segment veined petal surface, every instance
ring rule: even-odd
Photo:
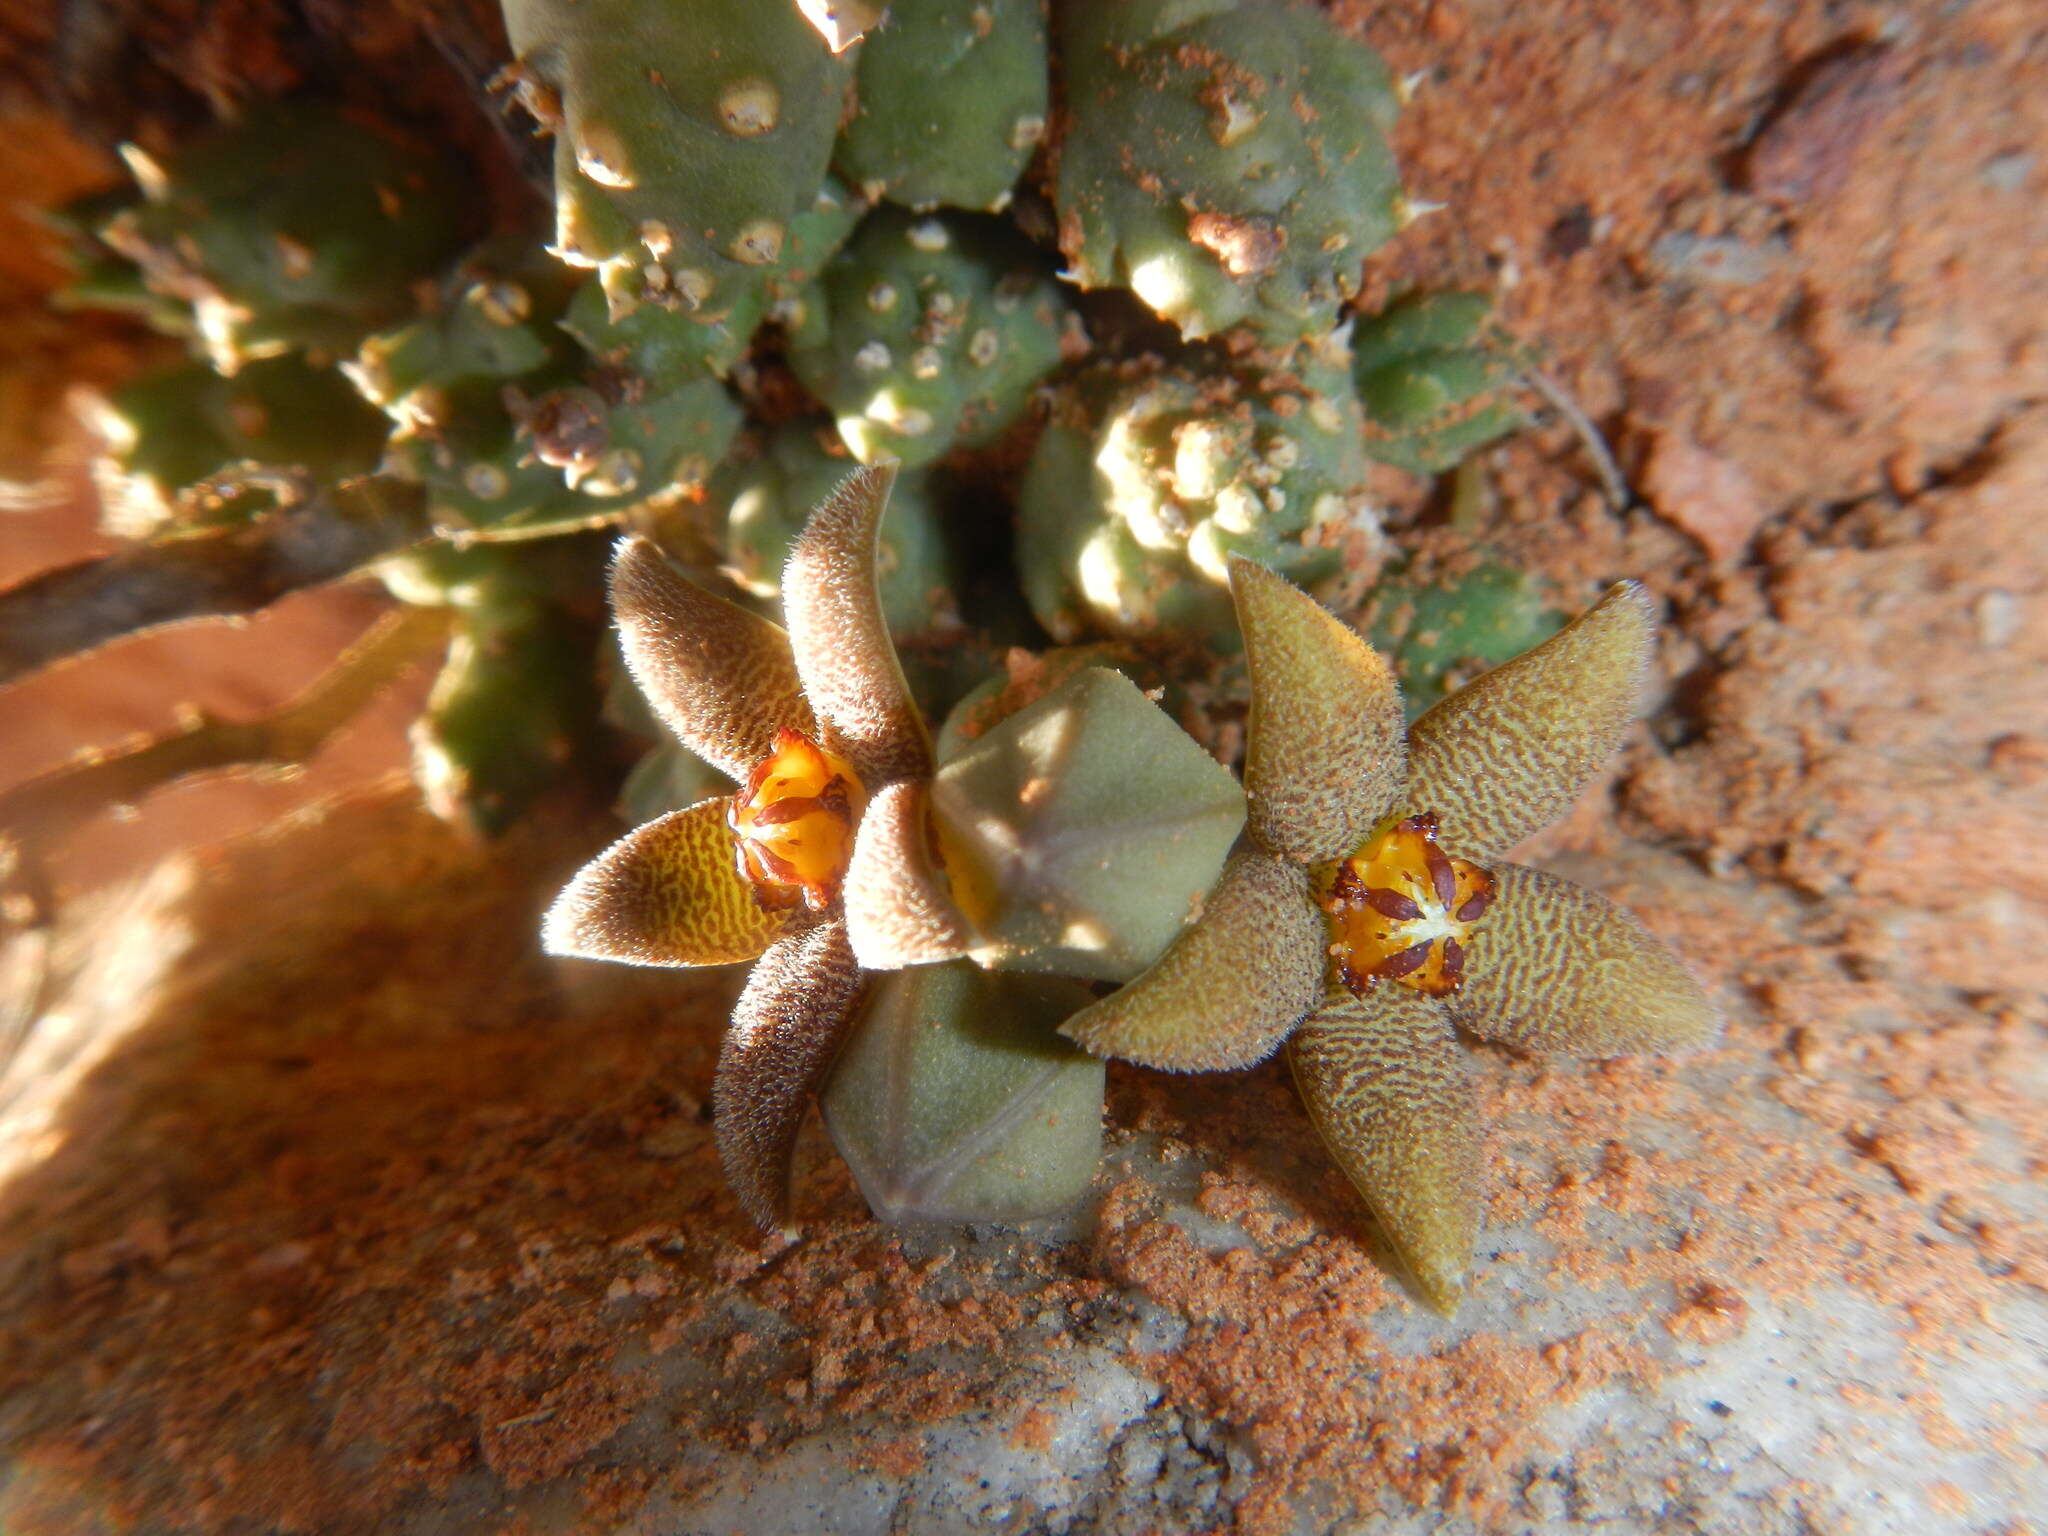
[[[1467,946],[1467,982],[1448,1002],[1456,1022],[1478,1037],[1522,1048],[1589,1056],[1676,1051],[1712,1043],[1723,1019],[1676,955],[1630,913],[1598,894],[1553,875],[1509,863],[1497,864],[1494,902]]]
[[[1633,719],[1655,645],[1652,608],[1640,585],[1628,581],[1611,588],[1602,601],[1550,640],[1486,673],[1434,706],[1416,721],[1409,735],[1408,807],[1438,814],[1445,847],[1485,863],[1561,816],[1613,751]]]
[[[727,797],[704,800],[639,827],[594,858],[567,885],[543,919],[543,944],[548,953],[659,966],[703,966],[753,960],[800,918],[796,913],[763,911],[735,864],[733,837],[726,824]]]
[[[870,791],[894,779],[930,776],[933,764],[928,734],[911,696],[886,624],[877,579],[876,560],[880,527],[898,466],[892,461],[853,471],[814,512],[793,547],[783,575],[782,599],[799,674],[830,745],[852,761]]]
[[[793,1148],[806,1106],[836,1053],[859,1003],[863,980],[842,923],[832,919],[780,938],[757,963],[733,1012],[714,1079],[714,1126],[724,1172],[743,1208],[762,1228],[789,1230],[789,1189]]]
[[[778,731],[786,727],[814,737],[818,728],[804,697],[788,636],[774,624],[700,588],[677,572],[651,541],[636,537],[620,541],[611,572],[611,599],[627,664],[639,689],[662,720],[683,744],[734,779],[744,781],[753,766],[774,752]]]
[[[1283,578],[1238,556],[1230,564],[1232,589],[1245,641],[1252,699],[1244,780],[1250,832],[1264,847],[1306,865],[1337,858],[1357,847],[1400,799],[1405,781],[1404,717],[1398,684],[1385,658],[1349,627]]]
[[[1463,1054],[1441,1005],[1410,988],[1382,983],[1363,996],[1334,1001],[1307,1020],[1289,1042],[1289,1057],[1300,1094],[1331,1155],[1372,1210],[1424,1298],[1441,1313],[1452,1314],[1462,1297],[1464,1275],[1480,1224],[1482,1153],[1475,1101]]]
[[[1308,875],[1299,867],[1240,841],[1196,919],[1182,930],[1156,962],[1123,988],[1072,1016],[1061,1031],[1093,1054],[1172,1071],[1218,1071],[1247,1067],[1270,1055],[1319,998],[1325,966],[1325,924],[1310,900]]]

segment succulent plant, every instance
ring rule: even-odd
[[[1305,582],[1334,571],[1335,553],[1312,542],[1316,528],[1363,516],[1366,461],[1359,447],[1361,416],[1341,343],[1303,349],[1292,368],[1278,369],[1198,352],[1170,364],[1154,359],[1093,370],[1061,390],[1024,477],[1019,504],[1018,561],[1024,590],[1042,624],[1063,642],[1095,634],[1141,637],[1179,634],[1228,652],[1237,645],[1226,581],[1229,557],[1242,554]]]
[[[1362,623],[1373,644],[1387,656],[1400,683],[1411,720],[1471,678],[1532,648],[1561,628],[1563,617],[1549,605],[1536,581],[1524,571],[1491,561],[1484,561],[1430,582],[1402,569],[1388,573],[1373,587]]]
[[[131,182],[83,196],[57,209],[42,211],[43,222],[59,237],[70,278],[51,298],[56,308],[128,315],[162,334],[190,338],[196,326],[190,306],[178,298],[152,290],[136,262],[120,254],[100,236],[103,227],[142,204],[142,191]]]
[[[755,961],[721,1054],[713,1095],[721,1158],[741,1206],[764,1227],[788,1222],[790,1158],[800,1117],[846,1034],[866,985],[843,898],[875,803],[929,775],[929,746],[883,626],[873,556],[891,479],[887,470],[863,470],[820,507],[783,576],[789,633],[682,578],[646,539],[623,543],[613,569],[612,594],[626,659],[648,701],[681,742],[741,785],[737,793],[706,799],[637,829],[586,865],[548,913],[543,936],[549,951],[654,965],[700,965]]]
[[[1193,7],[1176,0],[1131,0],[1122,4],[1075,4],[1061,9],[1067,116],[1054,190],[1062,250],[1083,287],[1126,286],[1191,339],[1245,325],[1280,347],[1330,332],[1343,301],[1356,292],[1360,262],[1397,228],[1404,214],[1387,134],[1398,111],[1398,92],[1373,50],[1341,32],[1315,7],[1286,0],[1219,0]]]
[[[579,757],[596,717],[589,634],[558,611],[536,603],[493,601],[463,610],[447,660],[411,733],[415,774],[429,808],[446,820],[464,822],[484,837],[500,835],[542,794],[561,781],[565,770]]]
[[[433,418],[410,421],[391,437],[385,465],[394,474],[426,485],[439,524],[454,529],[536,530],[581,527],[596,515],[655,498],[691,494],[700,489],[740,429],[741,411],[719,381],[707,375],[656,393],[599,376],[613,396],[558,372],[544,372],[510,387],[479,378],[437,392]]]
[[[684,7],[639,0],[504,0],[505,25],[517,60],[505,75],[534,119],[555,138],[555,253],[574,266],[593,268],[617,309],[647,301],[684,310],[714,322],[756,297],[763,278],[782,261],[793,221],[811,209],[826,172],[851,71],[792,5],[751,0],[702,0]]]
[[[543,520],[578,516],[586,510],[586,501],[564,484],[560,469],[539,461],[521,440],[517,421],[506,408],[501,387],[484,380],[441,391],[432,429],[411,426],[396,431],[387,443],[384,465],[389,474],[425,487],[436,525],[451,530],[538,518]]]
[[[743,419],[741,408],[717,379],[708,376],[659,388],[640,389],[630,382],[604,401],[602,446],[579,440],[563,461],[564,479],[601,504],[625,505],[665,496],[698,493],[735,438]],[[549,397],[542,397],[522,422],[521,431],[545,462],[549,456],[538,414],[549,407]]]
[[[722,547],[728,572],[746,591],[765,599],[779,599],[781,574],[790,550],[812,512],[853,468],[829,423],[798,420],[741,445],[713,475],[708,489],[711,506],[723,509]],[[876,560],[884,613],[892,635],[958,629],[953,551],[935,491],[925,470],[899,472],[891,497],[890,512],[882,525]]]
[[[105,527],[119,537],[142,538],[200,525],[239,520],[269,506],[274,498],[266,491],[203,483],[238,464],[292,465],[326,481],[363,473],[375,466],[384,435],[383,418],[362,403],[339,375],[294,356],[253,361],[228,379],[199,362],[144,376],[110,392],[94,413],[102,446],[93,467]]]
[[[722,1157],[742,1206],[765,1226],[786,1221],[789,1155],[804,1106],[838,1051],[874,973],[984,956],[1011,967],[1118,977],[1144,964],[1197,901],[1242,813],[1236,785],[1117,674],[1086,670],[979,738],[957,764],[939,771],[884,626],[874,560],[892,472],[860,469],[819,507],[794,548],[782,582],[788,633],[682,578],[645,539],[622,544],[612,584],[626,658],[649,701],[682,742],[741,785],[646,824],[593,860],[558,898],[543,931],[550,951],[663,966],[758,961],[737,1007],[713,1091]],[[960,1092],[969,1076],[1024,1116],[1040,1092],[1008,1055],[1018,1047],[950,1027],[934,1033],[935,1062],[905,1067],[916,1094]],[[961,1108],[916,1104],[878,1131],[870,1194],[883,1203],[907,1199],[888,1147],[924,1154],[952,1138]],[[899,1012],[929,995],[913,988],[888,993],[881,1038],[903,1038]],[[1053,995],[1024,989],[1012,1001]]]
[[[661,370],[644,374],[586,357],[561,324],[576,289],[559,267],[519,242],[495,242],[470,254],[444,279],[432,309],[408,324],[367,338],[344,370],[364,394],[396,423],[385,460],[391,473],[426,485],[438,520],[450,529],[574,527],[607,510],[699,490],[740,429],[741,411],[724,386],[699,363],[671,357]]]
[[[1091,1000],[1087,989],[1059,978],[1000,975],[959,960],[882,973],[875,978],[819,1097],[826,1126],[873,1213],[882,1220],[1019,1221],[1061,1214],[1076,1205],[1091,1183],[1100,1151],[1104,1064],[1056,1034],[1058,1023]]]
[[[923,210],[941,205],[1000,212],[1046,129],[1049,103],[1049,60],[1043,0],[892,0],[885,25],[865,36],[857,61],[858,110],[842,129],[834,163],[866,195]]]
[[[1622,593],[1518,660],[1557,626],[1531,579],[1494,562],[1389,564],[1368,616],[1382,659],[1291,587],[1335,574],[1345,525],[1368,524],[1371,459],[1433,473],[1520,422],[1511,387],[1545,388],[1475,294],[1414,295],[1353,321],[1361,260],[1407,216],[1386,139],[1400,96],[1374,53],[1301,0],[1139,0],[1062,6],[1055,62],[1038,0],[830,1],[503,0],[516,59],[503,76],[553,142],[553,247],[515,231],[468,251],[448,168],[410,138],[322,106],[260,105],[66,214],[80,268],[73,295],[197,339],[208,362],[118,392],[103,476],[124,530],[151,537],[251,515],[222,542],[272,527],[258,475],[187,489],[244,459],[292,472],[333,499],[366,483],[380,535],[312,581],[373,561],[404,604],[448,609],[457,638],[415,733],[419,775],[435,808],[488,835],[559,780],[590,742],[601,663],[590,636],[592,524],[627,522],[744,590],[726,603],[637,536],[620,545],[611,585],[630,675],[672,737],[645,756],[620,797],[637,828],[578,875],[546,920],[552,950],[655,965],[751,963],[714,1088],[721,1152],[741,1207],[764,1225],[787,1222],[791,1142],[813,1092],[871,1207],[888,1219],[1019,1219],[1056,1210],[1086,1187],[1099,1146],[1103,1054],[1177,1068],[1240,1066],[1288,1039],[1309,1109],[1435,1302],[1448,1305],[1472,1241],[1477,1150],[1448,1028],[1560,1049],[1657,1047],[1703,1037],[1713,1015],[1670,956],[1599,899],[1499,861],[1508,840],[1553,813],[1616,737],[1649,638],[1638,600]],[[1252,683],[1251,800],[1158,703],[1188,660],[1227,696],[1240,648]],[[1183,337],[1116,297],[1081,301],[1120,355],[1052,384],[1090,345],[1063,277],[1082,288],[1128,287]],[[1009,205],[1053,115],[1043,186]],[[482,197],[475,226],[518,221]],[[965,694],[933,745],[925,722]]]
[[[730,307],[707,319],[685,309],[639,303],[616,314],[601,284],[587,282],[576,290],[563,326],[593,356],[628,373],[655,380],[711,374],[724,378],[743,355],[768,306],[765,285],[750,286]]]
[[[488,837],[500,834],[587,755],[598,712],[593,633],[562,608],[560,596],[588,582],[589,550],[578,541],[481,547],[460,550],[434,543],[387,567],[387,582],[415,604],[452,606],[457,617],[448,655],[411,734],[416,779],[434,813]]]
[[[788,360],[800,379],[834,414],[846,444],[863,463],[891,456],[912,467],[930,462],[956,447],[985,445],[1021,416],[1035,386],[1083,343],[1079,326],[1042,255],[1016,232],[996,220],[962,214],[916,215],[887,206],[872,213],[819,277],[817,309],[791,347]]]
[[[1148,690],[1148,697],[1158,697],[1157,672],[1143,664],[1129,647],[1113,643],[1055,647],[1038,653],[1014,646],[1006,653],[1001,671],[986,678],[962,695],[948,712],[937,736],[937,754],[942,763],[951,761],[994,728],[1026,706],[1038,701],[1084,668],[1095,667],[1119,671]]]
[[[1087,666],[963,746],[937,773],[931,789],[933,816],[952,895],[973,929],[972,955],[984,965],[1103,980],[1128,980],[1157,958],[1213,883],[1244,818],[1244,799],[1230,775],[1118,672]]]
[[[1456,1308],[1479,1223],[1481,1158],[1476,1108],[1453,1027],[1524,1049],[1602,1055],[1690,1048],[1712,1040],[1721,1019],[1681,963],[1634,919],[1599,895],[1501,856],[1569,806],[1631,720],[1654,636],[1641,589],[1624,583],[1557,636],[1452,694],[1405,730],[1399,687],[1383,657],[1306,595],[1249,561],[1235,560],[1231,577],[1245,632],[1253,698],[1246,768],[1247,834],[1199,915],[1143,976],[1067,1021],[1062,1031],[1093,1052],[1181,1072],[1247,1067],[1287,1043],[1298,1089],[1334,1158],[1374,1212],[1427,1302],[1446,1313]]]
[[[126,153],[143,198],[111,215],[99,231],[106,244],[137,264],[150,290],[191,306],[196,334],[217,371],[231,375],[247,360],[303,349],[345,353],[372,329],[410,311],[413,287],[451,255],[460,233],[452,212],[460,204],[447,167],[422,145],[336,110],[305,102],[252,105],[239,119],[191,142],[162,162],[131,146]]]
[[[341,368],[365,398],[402,427],[430,434],[454,414],[446,397],[465,386],[487,386],[477,393],[488,395],[494,386],[569,367],[576,351],[556,327],[573,287],[563,270],[525,240],[507,238],[471,250],[442,277],[426,312],[406,323],[368,336]]]
[[[583,284],[570,304],[563,326],[597,359],[612,369],[660,384],[675,383],[708,371],[723,378],[742,357],[762,320],[774,317],[801,335],[810,303],[807,286],[857,225],[865,208],[860,199],[829,178],[805,209],[791,218],[779,263],[754,284],[741,286],[730,307],[701,313],[678,305],[622,304],[600,284]]]
[[[1523,363],[1518,350],[1490,321],[1490,297],[1479,293],[1412,294],[1358,323],[1352,333],[1353,369],[1367,422],[1365,451],[1373,457],[1417,473],[1432,474],[1451,468],[1467,454],[1523,426],[1525,418],[1509,394]]]

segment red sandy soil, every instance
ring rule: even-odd
[[[1530,852],[1623,900],[1690,958],[1732,1014],[1724,1047],[1691,1059],[1568,1065],[1487,1053],[1480,1070],[1493,1139],[1489,1227],[1532,1222],[1556,1256],[1482,1249],[1478,1294],[1609,1287],[1607,1318],[1537,1345],[1473,1331],[1420,1354],[1389,1349],[1374,1317],[1404,1299],[1276,1069],[1186,1081],[1113,1071],[1112,1134],[1201,1159],[1200,1209],[1255,1239],[1221,1254],[1195,1243],[1139,1181],[1110,1181],[1088,1240],[994,1259],[911,1248],[870,1221],[819,1134],[805,1140],[800,1243],[758,1238],[723,1191],[704,1114],[726,984],[543,963],[532,951],[532,914],[606,827],[530,829],[492,858],[385,802],[210,863],[189,918],[211,941],[137,1006],[108,978],[72,992],[80,1030],[118,1016],[123,1031],[66,1086],[38,1155],[0,1191],[0,1433],[34,1472],[14,1495],[10,1530],[80,1530],[81,1513],[195,1527],[368,1532],[415,1498],[564,1478],[594,1526],[683,1480],[613,1445],[671,1351],[709,1353],[734,1384],[672,1405],[677,1439],[757,1456],[823,1425],[875,1424],[863,1465],[911,1471],[918,1428],[962,1411],[1042,1357],[1110,1336],[1140,1294],[1187,1325],[1170,1351],[1131,1358],[1176,1407],[1248,1442],[1258,1473],[1215,1519],[1257,1533],[1394,1497],[1506,1532],[1530,1528],[1523,1485],[1546,1407],[1675,1369],[1642,1324],[1693,1350],[1742,1333],[1758,1308],[1846,1287],[1897,1320],[1927,1397],[1896,1405],[1939,1439],[1944,1353],[2008,1297],[2048,1288],[2048,1235],[2000,1190],[2048,1174],[2048,1117],[2030,1083],[2048,1038],[2048,662],[2048,117],[2037,6],[1397,3],[1337,10],[1427,85],[1401,129],[1412,184],[1451,204],[1374,265],[1378,291],[1449,278],[1505,285],[1508,316],[1615,438],[1650,507],[1606,509],[1560,428],[1489,455],[1493,543],[1548,575],[1575,606],[1617,576],[1642,575],[1669,610],[1654,711],[1579,810]],[[1429,558],[1460,559],[1470,542],[1419,522],[1411,536]],[[2040,1431],[2016,1415],[1998,1449],[2019,1463]],[[1608,1241],[1612,1215],[1641,1218],[1656,1241]],[[1784,1110],[1782,1135],[1732,1108],[1764,1101]],[[1785,1487],[1785,1510],[1823,1509],[1830,1491]]]

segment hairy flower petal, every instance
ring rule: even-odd
[[[1385,659],[1350,628],[1286,580],[1241,557],[1231,560],[1231,583],[1246,647],[1252,695],[1245,777],[1250,833],[1265,847],[1305,865],[1334,859],[1356,848],[1400,799],[1405,775],[1403,712],[1397,683]]]
[[[619,543],[611,573],[611,598],[627,663],[642,694],[684,745],[735,779],[744,780],[755,764],[775,751],[778,730],[786,728],[814,737],[818,728],[803,695],[788,636],[774,624],[706,591],[676,572],[652,541],[633,536]]]
[[[1289,1057],[1300,1093],[1332,1156],[1369,1206],[1424,1298],[1441,1313],[1454,1312],[1462,1294],[1464,1273],[1480,1224],[1481,1142],[1474,1098],[1463,1057],[1441,1005],[1413,989],[1381,984],[1362,996],[1334,1001],[1305,1022],[1289,1043]]]
[[[1447,697],[1418,719],[1410,732],[1407,806],[1439,814],[1444,845],[1459,854],[1485,863],[1561,815],[1614,750],[1634,715],[1655,642],[1652,607],[1639,585],[1625,581],[1560,633]]]
[[[726,824],[727,797],[704,800],[639,827],[591,860],[559,895],[543,921],[543,944],[548,953],[659,966],[702,966],[755,959],[796,920],[791,913],[764,911],[735,865],[733,837]]]
[[[1719,1034],[1722,1018],[1678,958],[1630,913],[1598,894],[1547,873],[1512,864],[1497,865],[1495,899],[1468,945],[1467,985],[1447,1003],[1457,1023],[1479,1037],[1522,1048],[1591,1056],[1684,1050],[1710,1043]]]
[[[1171,1071],[1230,1070],[1249,1066],[1271,1054],[1319,998],[1325,967],[1323,919],[1311,902],[1306,872],[1240,841],[1196,920],[1187,926],[1152,966],[1123,988],[1071,1017],[1061,1031],[1092,1053]]]
[[[929,776],[932,770],[931,744],[899,663],[881,606],[876,560],[880,527],[896,472],[894,461],[854,471],[817,507],[792,550],[783,575],[782,599],[803,687],[828,737],[827,744],[848,757],[870,789],[897,779]]]
[[[927,782],[913,779],[885,786],[872,800],[860,824],[843,890],[847,926],[854,951],[864,966],[883,970],[942,961],[964,954],[973,943],[973,934],[955,902],[934,853]]]
[[[791,1155],[806,1106],[837,1051],[856,1010],[864,981],[842,923],[833,919],[779,939],[756,964],[732,1014],[714,1079],[713,1100],[715,1130],[724,1172],[743,1209],[764,1229],[788,1228]]]

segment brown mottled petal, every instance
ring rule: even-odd
[[[1498,856],[1563,813],[1615,748],[1633,717],[1654,647],[1652,605],[1638,584],[1624,581],[1562,632],[1447,697],[1418,719],[1410,732],[1407,806],[1439,814],[1443,844],[1453,852],[1482,862]]]
[[[1465,984],[1448,1005],[1460,1026],[1483,1038],[1523,1048],[1591,1056],[1682,1050],[1710,1043],[1720,1032],[1722,1018],[1677,957],[1629,912],[1600,895],[1555,876],[1509,863],[1495,865],[1496,889],[1492,905],[1467,942]]]
[[[714,1124],[723,1170],[743,1209],[764,1229],[788,1229],[791,1152],[806,1107],[855,1014],[863,980],[842,922],[826,921],[778,940],[757,963],[735,1007],[715,1075],[713,1094]]]
[[[1305,865],[1326,861],[1354,850],[1398,802],[1405,782],[1404,716],[1397,682],[1385,659],[1349,627],[1287,581],[1241,556],[1231,560],[1231,585],[1246,646],[1252,698],[1244,779],[1250,832],[1263,846]]]
[[[1325,969],[1325,924],[1311,901],[1306,872],[1240,841],[1194,922],[1185,927],[1153,965],[1120,990],[1071,1016],[1061,1030],[1091,1053],[1173,1071],[1230,1070],[1249,1066],[1271,1054],[1318,999]]]
[[[755,765],[775,750],[778,730],[786,728],[814,737],[818,729],[803,694],[788,636],[778,626],[708,592],[678,573],[650,540],[634,536],[619,542],[611,573],[611,597],[627,664],[642,694],[683,745],[735,779],[744,781]]]
[[[548,953],[659,966],[703,966],[753,960],[791,925],[792,914],[764,911],[755,899],[754,888],[737,873],[734,839],[726,824],[727,798],[705,800],[641,826],[605,850],[579,871],[546,914],[541,937]]]
[[[932,770],[931,748],[922,718],[913,702],[884,619],[877,582],[876,559],[880,526],[898,466],[891,461],[855,470],[815,509],[791,552],[782,577],[782,601],[803,685],[833,748],[851,760],[869,789],[895,779],[929,776]]]
[[[1289,1057],[1300,1094],[1331,1155],[1371,1209],[1421,1294],[1437,1310],[1449,1316],[1461,1300],[1465,1270],[1480,1226],[1481,1146],[1475,1103],[1464,1059],[1440,1004],[1399,984],[1382,984],[1360,997],[1334,1001],[1307,1020],[1289,1042]]]
[[[872,799],[860,823],[843,888],[846,922],[854,952],[862,964],[875,970],[944,961],[966,953],[975,939],[933,854],[927,781],[911,780],[887,785]]]

